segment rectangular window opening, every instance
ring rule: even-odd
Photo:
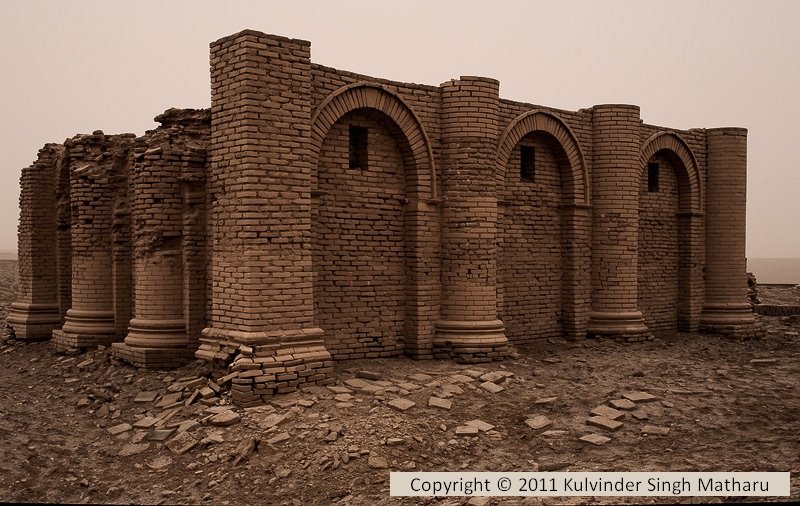
[[[648,192],[659,192],[659,164],[655,163],[650,163],[652,164],[648,164]]]
[[[366,170],[368,166],[368,129],[364,127],[350,126],[349,129],[349,169],[355,169]]]
[[[534,147],[521,145],[520,148],[520,178],[525,181],[533,181],[535,177],[535,152]]]

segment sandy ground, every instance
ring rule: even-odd
[[[58,355],[51,343],[4,342],[0,351],[0,501],[141,504],[409,505],[630,503],[727,502],[747,498],[647,497],[489,498],[395,498],[388,496],[390,471],[792,471],[791,496],[769,500],[800,500],[800,389],[800,317],[758,317],[766,331],[764,339],[741,342],[700,334],[661,335],[655,341],[629,345],[603,339],[572,343],[556,339],[519,349],[515,357],[502,363],[466,366],[447,361],[415,361],[403,358],[337,363],[337,389],[317,387],[278,397],[265,407],[242,409],[231,406],[224,387],[219,394],[206,390],[207,400],[190,398],[193,392],[226,374],[198,361],[174,371],[145,371],[111,360],[104,349],[73,356]],[[592,410],[633,392],[646,392],[656,399],[621,410],[621,427],[612,431],[586,424]],[[13,298],[15,262],[0,261],[0,301],[3,307]],[[769,297],[797,301],[797,288],[770,289]],[[578,438],[595,433],[610,439],[596,446]],[[482,426],[477,435],[463,436],[456,432],[469,424]],[[410,400],[415,405],[403,411],[396,400]]]

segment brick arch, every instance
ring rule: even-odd
[[[402,149],[409,154],[415,170],[410,171],[410,186],[420,194],[429,188],[429,197],[435,199],[437,195],[434,159],[430,141],[418,117],[402,98],[378,84],[363,82],[358,82],[343,87],[332,93],[319,104],[312,114],[311,121],[312,126],[311,137],[313,147],[311,157],[312,167],[316,167],[324,139],[331,127],[346,114],[354,110],[362,108],[378,110],[390,118],[397,126],[404,136]],[[428,172],[423,171],[427,166]]]
[[[550,134],[558,143],[569,166],[568,177],[564,179],[565,191],[573,204],[589,204],[589,194],[588,173],[584,156],[575,136],[569,128],[561,119],[550,113],[537,110],[532,110],[515,117],[500,136],[496,156],[496,178],[498,187],[502,187],[504,183],[506,166],[512,150],[523,137],[532,132],[544,132]]]
[[[679,204],[681,212],[701,212],[703,195],[702,184],[697,163],[694,154],[689,146],[677,133],[663,131],[652,135],[644,143],[641,151],[640,164],[641,178],[646,170],[648,161],[652,156],[661,151],[667,151],[676,168],[680,193],[680,199]]]

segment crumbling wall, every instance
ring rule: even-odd
[[[58,348],[63,350],[85,348],[98,345],[106,345],[123,339],[131,316],[132,292],[128,203],[128,176],[134,134],[106,135],[99,130],[90,135],[78,135],[64,142],[69,162],[70,184],[70,223],[71,307],[66,313],[64,325],[53,333]]]
[[[134,312],[127,325],[125,342],[114,345],[115,355],[138,366],[149,367],[174,367],[193,357],[200,331],[206,326],[205,313],[207,297],[205,254],[205,194],[204,190],[206,153],[210,132],[210,112],[206,110],[185,110],[171,109],[155,118],[162,126],[137,139],[130,172],[131,200],[130,204],[132,260],[134,288]]]
[[[22,171],[20,198],[20,221],[18,227],[18,270],[19,274],[17,298],[9,308],[7,322],[14,330],[17,338],[28,340],[49,339],[52,331],[60,327],[62,322],[59,304],[64,300],[60,297],[58,263],[55,195],[56,176],[64,156],[64,147],[56,144],[47,144],[40,151],[36,162]]]

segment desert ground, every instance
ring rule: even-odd
[[[108,358],[108,350],[99,349],[78,355],[58,355],[50,342],[23,343],[5,334],[0,349],[0,501],[38,503],[273,505],[501,505],[722,502],[745,501],[749,498],[649,497],[405,498],[388,496],[390,471],[792,471],[791,496],[768,501],[800,501],[800,315],[786,317],[756,317],[765,330],[762,340],[738,341],[705,334],[659,334],[654,341],[630,344],[605,339],[576,342],[554,339],[517,349],[512,359],[492,364],[462,365],[449,361],[416,361],[404,358],[338,362],[334,388],[314,387],[278,397],[263,407],[244,409],[231,405],[222,378],[227,372],[197,361],[172,371],[144,371]],[[0,261],[0,318],[15,294],[16,261]],[[763,303],[800,305],[800,291],[796,287],[760,288]],[[586,424],[593,409],[620,405],[619,429],[609,430]],[[649,403],[618,402],[636,391],[650,394]],[[579,439],[592,433],[609,439],[599,446]]]

